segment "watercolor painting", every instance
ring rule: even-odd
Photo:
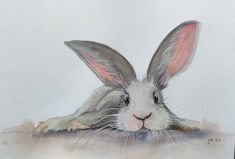
[[[144,53],[137,53],[140,48],[146,50],[146,45],[143,41],[136,46],[132,40],[131,45],[136,47],[136,52],[127,57],[122,49],[97,38],[92,39],[88,32],[79,33],[73,36],[73,29],[60,37],[65,37],[64,48],[58,55],[54,52],[55,58],[48,59],[47,52],[60,44],[48,43],[48,39],[39,43],[43,46],[50,46],[43,48],[45,53],[30,54],[30,59],[45,58],[51,62],[45,62],[45,70],[42,63],[35,67],[38,62],[18,63],[25,66],[25,70],[34,70],[17,75],[16,68],[12,69],[16,78],[11,78],[14,82],[17,78],[20,83],[8,82],[14,86],[14,92],[9,89],[8,84],[1,80],[5,97],[2,101],[3,108],[1,112],[7,112],[8,102],[12,106],[16,100],[19,105],[19,109],[14,109],[12,114],[16,118],[2,122],[0,136],[0,157],[8,159],[44,159],[59,158],[64,159],[87,158],[115,158],[119,159],[146,158],[155,159],[160,158],[164,159],[173,158],[187,159],[192,158],[213,159],[234,158],[234,127],[233,129],[234,120],[232,116],[234,112],[229,95],[225,98],[230,100],[227,107],[220,104],[220,100],[216,98],[218,106],[223,107],[210,108],[211,95],[225,92],[234,87],[229,88],[214,82],[215,78],[209,72],[211,68],[216,56],[205,60],[207,65],[201,65],[190,74],[188,79],[181,79],[191,68],[193,63],[200,62],[200,58],[196,58],[199,47],[199,53],[208,51],[205,41],[209,42],[205,35],[204,24],[208,22],[201,17],[193,16],[189,18],[182,16],[182,20],[177,22],[155,23],[171,29],[160,28],[166,31],[160,36],[158,44],[148,41],[155,47],[150,59],[146,58]],[[205,104],[195,110],[186,111],[185,114],[176,110],[181,108],[174,102],[187,100],[195,106]],[[214,73],[217,77],[221,77],[232,74],[224,72],[222,76],[216,73],[225,66],[235,65],[232,59],[221,61],[220,65]],[[82,63],[77,76],[74,67],[69,66],[70,60],[65,58],[71,56],[75,63]],[[54,71],[46,70],[51,67],[58,71],[64,66],[65,72],[60,76]],[[176,96],[175,101],[171,103],[166,94],[172,87],[171,96]],[[42,89],[40,91],[32,89],[31,85],[35,86],[35,80]],[[52,33],[48,32],[44,33],[42,28],[38,28],[42,35],[46,37]],[[36,93],[25,98],[28,102],[23,102],[27,91]],[[23,47],[30,46],[38,48],[37,43],[28,43]],[[49,73],[47,77],[51,77],[51,81],[43,76],[42,70]],[[10,73],[11,61],[9,61],[5,72]],[[181,86],[177,88],[176,80],[183,80]],[[38,98],[40,102],[26,108],[29,103],[34,103]],[[11,118],[7,114],[1,113],[3,119]],[[138,63],[141,67],[142,75],[138,73],[139,67],[135,68]],[[222,108],[226,111],[227,119],[221,113]],[[59,92],[52,89],[57,86],[62,88]],[[40,117],[36,118],[33,113],[34,109]],[[23,90],[22,94],[17,94],[17,89]],[[9,77],[3,71],[3,79]],[[77,87],[70,82],[75,83],[74,80],[78,80]],[[143,29],[143,33],[153,34]],[[67,65],[57,66],[67,61]],[[93,79],[101,83],[92,83]],[[224,100],[221,103],[226,104],[224,97],[220,97]],[[205,30],[210,31],[206,24]],[[90,18],[88,13],[84,18]],[[81,39],[73,38],[77,37],[81,35]],[[134,60],[130,57],[139,57]],[[234,32],[229,34],[234,35],[235,31],[231,28]],[[85,6],[90,2],[84,2]],[[140,39],[144,39],[141,33]],[[58,80],[55,84],[52,80]],[[81,96],[76,95],[80,91]],[[65,11],[60,13],[66,15]],[[35,34],[29,32],[30,36]],[[41,106],[37,104],[46,103]],[[26,32],[30,31],[26,27]],[[61,109],[61,113],[56,112]],[[187,12],[182,11],[183,15]],[[107,36],[112,39],[111,35]],[[80,22],[72,22],[75,24]]]

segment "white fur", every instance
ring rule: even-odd
[[[129,95],[130,100],[130,104],[122,109],[119,113],[117,119],[117,125],[119,129],[127,131],[136,131],[142,128],[144,122],[134,117],[134,115],[143,118],[147,116],[151,113],[152,115],[147,119],[145,119],[144,124],[145,128],[147,128],[151,130],[162,130],[168,127],[171,121],[169,112],[163,108],[159,105],[156,105],[153,100],[153,92],[157,90],[156,89],[153,83],[149,82],[144,82],[138,81],[133,83],[127,88],[127,92]]]

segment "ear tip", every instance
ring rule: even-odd
[[[64,45],[68,47],[72,47],[70,46],[73,45],[74,41],[73,43],[73,40],[69,41],[64,41]]]
[[[185,24],[193,24],[197,25],[201,23],[200,22],[195,20],[189,20],[182,23]]]
[[[64,41],[64,43],[66,46],[70,46],[74,44],[78,44],[82,42],[83,41],[77,40],[72,40],[68,41]]]
[[[70,41],[64,41],[64,45],[68,46]]]
[[[202,24],[198,21],[194,20],[188,20],[190,21],[186,21],[180,24],[180,26],[192,26],[196,27],[197,30],[200,26]]]

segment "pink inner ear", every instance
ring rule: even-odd
[[[167,74],[170,76],[172,76],[182,69],[188,62],[193,52],[194,47],[196,38],[196,35],[198,24],[194,23],[191,23],[187,25],[182,27],[180,30],[176,32],[176,42],[173,55],[171,59],[170,63],[167,68]]]
[[[90,65],[96,72],[101,77],[105,80],[110,81],[114,81],[120,84],[121,83],[119,78],[117,77],[113,74],[109,72],[110,71],[101,65],[103,64],[99,64],[95,58],[88,54],[84,54],[83,56]]]

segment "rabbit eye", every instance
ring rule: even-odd
[[[159,100],[158,96],[156,92],[153,92],[153,99],[155,104],[158,104]]]
[[[130,99],[128,94],[125,95],[123,100],[125,105],[127,106],[130,102]]]

